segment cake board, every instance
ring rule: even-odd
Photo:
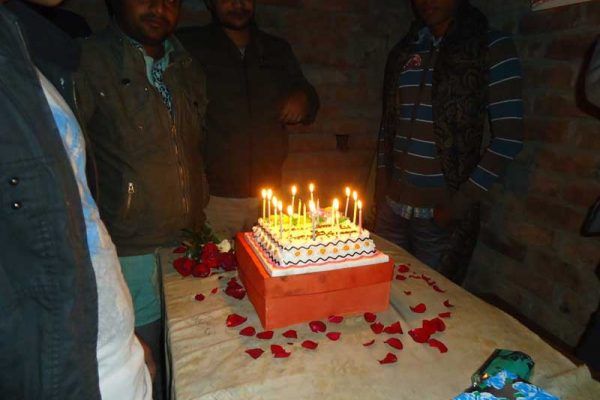
[[[366,312],[377,312],[385,310],[389,305],[391,282],[393,271],[393,261],[358,267],[328,271],[278,277],[273,277],[269,275],[243,233],[237,233],[236,238],[236,254],[239,266],[239,276],[246,289],[248,296],[256,311],[264,329],[275,329],[313,320],[325,319],[332,315],[348,315]]]

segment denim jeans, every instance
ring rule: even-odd
[[[407,219],[398,214],[384,200],[378,207],[375,225],[375,233],[403,248],[413,255],[419,260],[425,264],[435,269],[439,268],[442,255],[451,247],[450,232],[440,227],[430,218],[415,218]]]

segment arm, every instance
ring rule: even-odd
[[[436,221],[442,225],[447,225],[449,221],[461,219],[470,206],[481,199],[501,176],[510,162],[515,159],[523,147],[523,110],[521,65],[513,41],[505,35],[491,40],[488,58],[488,69],[489,73],[488,88],[488,102],[487,107],[492,139],[489,145],[485,150],[479,163],[468,179],[454,196],[450,205],[445,211],[443,206],[436,210]]]
[[[586,94],[589,101],[598,107],[600,107],[600,40],[598,40],[594,53],[590,62],[590,65],[586,77]]]
[[[318,95],[315,89],[304,76],[299,63],[288,43],[282,53],[284,58],[289,81],[289,90],[281,108],[280,117],[281,122],[287,124],[295,124],[299,123],[310,124],[315,120],[320,105]]]

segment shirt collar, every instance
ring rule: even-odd
[[[437,38],[434,37],[429,28],[430,27],[425,26],[419,31],[418,36],[417,43],[421,44],[428,43],[432,43],[435,48],[439,47],[444,37],[444,36]]]

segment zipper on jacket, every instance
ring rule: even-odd
[[[131,208],[133,197],[135,193],[135,186],[133,182],[128,182],[127,194],[128,192],[125,210],[125,216],[126,218],[129,214]]]

